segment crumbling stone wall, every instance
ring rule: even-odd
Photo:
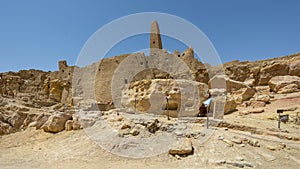
[[[17,99],[21,100],[25,102],[29,105],[35,107],[44,106],[48,106],[52,105],[56,103],[71,104],[72,102],[72,96],[71,83],[73,74],[74,66],[69,67],[65,61],[59,61],[59,71],[50,72],[46,72],[32,69],[28,70],[21,70],[18,72],[12,72],[0,73],[0,95],[3,97],[8,97]]]

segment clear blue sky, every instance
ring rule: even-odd
[[[115,0],[104,1],[96,0],[51,0],[47,1],[35,0],[0,0],[0,72],[9,71],[16,71],[22,69],[28,69],[57,70],[57,60],[66,60],[71,65],[75,64],[80,51],[84,44],[93,33],[106,24],[120,17],[139,12],[160,12],[173,14],[183,18],[194,24],[206,34],[213,44],[218,52],[223,62],[234,60],[255,60],[262,59],[290,54],[300,51],[300,1],[296,0],[214,0],[207,1],[197,0],[184,1],[174,0],[130,0],[126,1],[122,0],[117,1]],[[131,43],[125,47],[114,48],[111,54],[130,53],[141,49],[148,48],[148,41],[140,42],[144,39],[142,37],[131,38]],[[135,39],[137,43],[133,43]]]

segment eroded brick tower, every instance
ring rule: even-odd
[[[156,20],[155,20],[151,23],[150,36],[150,56],[157,55],[159,50],[163,49],[162,48],[162,43],[161,39],[160,32],[158,24]]]

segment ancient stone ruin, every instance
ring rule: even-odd
[[[276,58],[251,62],[237,60],[219,65],[211,65],[203,63],[196,58],[192,46],[181,52],[175,50],[173,54],[166,51],[163,46],[157,21],[153,21],[150,28],[150,52],[125,54],[103,59],[84,67],[70,66],[63,60],[58,62],[58,71],[48,72],[34,69],[0,73],[0,168],[27,168],[45,167],[72,168],[95,168],[156,168],[151,165],[159,163],[158,168],[275,168],[283,164],[291,168],[299,168],[300,160],[300,53]],[[208,99],[211,99],[210,105],[206,105]]]
[[[194,117],[206,115],[207,111],[203,104],[204,99],[213,98],[209,110],[209,116],[214,119],[222,119],[224,115],[234,111],[240,106],[258,108],[264,107],[277,94],[287,94],[299,91],[300,54],[295,54],[277,58],[252,62],[246,61],[234,61],[216,66],[204,64],[194,57],[194,50],[190,47],[181,53],[177,50],[169,54],[163,47],[158,23],[153,20],[150,30],[150,53],[148,57],[143,53],[124,54],[109,58],[105,58],[85,67],[68,66],[66,61],[58,61],[59,70],[52,72],[46,72],[38,70],[21,70],[17,72],[10,72],[0,73],[0,125],[0,134],[5,134],[20,130],[31,126],[51,132],[58,132],[64,130],[80,129],[84,126],[91,126],[100,116],[95,114],[93,120],[89,117],[85,119],[75,112],[79,110],[83,115],[85,111],[106,111],[116,109],[139,114],[150,114],[174,117]]]

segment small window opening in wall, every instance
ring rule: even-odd
[[[153,41],[153,44],[155,44],[155,41]]]
[[[128,80],[126,78],[124,81],[125,84],[128,84]]]
[[[181,55],[184,56],[186,54],[184,53]]]
[[[148,60],[146,60],[145,66],[148,67]]]
[[[71,75],[71,73],[68,73],[68,75]]]
[[[179,53],[178,56],[179,57],[180,57]]]
[[[64,72],[64,70],[61,71]]]
[[[143,65],[143,62],[140,62],[140,65]]]

